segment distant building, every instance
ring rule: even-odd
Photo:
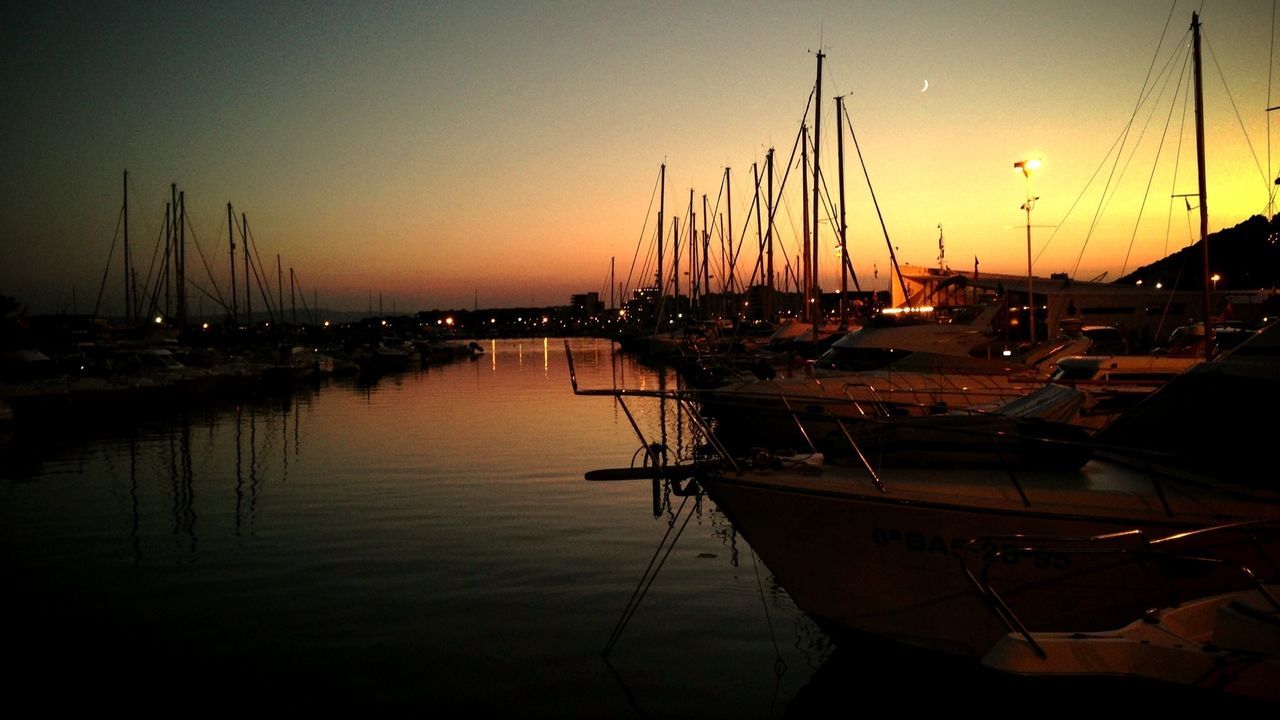
[[[1042,341],[1072,326],[1109,325],[1131,334],[1139,347],[1163,342],[1176,327],[1204,320],[1203,295],[1200,291],[1177,291],[1141,284],[1104,283],[1072,280],[1064,273],[1031,280],[1032,301],[1028,303],[1028,280],[1026,276],[990,273],[968,273],[905,265],[901,269],[901,283],[896,272],[891,279],[891,304],[896,307],[915,306],[953,307],[972,304],[984,296],[995,295],[1004,299],[1008,308],[1000,322],[1009,340],[1026,342],[1029,338],[1029,307],[1035,307],[1036,336]],[[1226,299],[1216,295],[1212,312],[1216,317],[1221,314]]]
[[[575,314],[588,316],[601,314],[604,310],[604,305],[599,298],[599,293],[595,292],[590,292],[581,294],[575,294],[571,296],[570,305]]]

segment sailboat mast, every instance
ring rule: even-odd
[[[844,162],[843,143],[843,106],[844,96],[836,97],[837,150],[838,154],[839,214],[839,236],[841,257],[839,311],[840,321],[839,330],[848,331],[847,292],[848,288],[847,229],[846,216]]]
[[[767,153],[766,158],[767,191],[766,198],[769,222],[765,230],[766,266],[767,280],[766,284],[765,319],[771,321],[774,308],[774,294],[776,283],[774,265],[773,229],[774,205],[773,185],[774,169],[774,148],[770,148]]]
[[[281,322],[283,322],[282,275],[281,255],[277,254],[277,307],[281,315]]]
[[[721,283],[727,290],[729,297],[734,294],[736,287],[735,279],[736,269],[736,259],[733,247],[732,231],[733,227],[732,216],[732,197],[730,168],[725,167],[725,181],[728,224],[721,223],[722,253],[723,255],[723,238],[727,227],[729,238],[729,245],[727,283]],[[724,313],[728,314],[727,307]]]
[[[235,253],[234,233],[233,235],[234,224],[232,208],[232,204],[228,201],[227,206],[228,238],[229,244],[229,258],[231,282],[231,298],[232,302],[231,315],[233,322],[238,322],[238,304],[236,280]]]
[[[690,187],[688,217],[688,231],[689,237],[688,248],[690,283],[690,303],[689,308],[692,314],[694,304],[697,302],[698,288],[697,262],[698,250],[696,239],[696,216],[694,212],[694,189]]]
[[[128,222],[128,194],[127,190],[128,184],[128,173],[126,169],[123,174],[123,200],[122,205],[124,253],[124,269],[125,279],[124,292],[125,318],[126,326],[132,326],[133,322],[131,296],[130,291],[130,276],[131,278],[129,243]]]
[[[761,279],[764,273],[765,251],[765,238],[761,216],[761,204],[759,200],[760,185],[758,165],[753,161],[752,168],[755,191],[754,205],[756,214],[758,255],[753,277],[757,282]],[[769,308],[769,300],[767,294],[764,303],[764,316],[767,320]]]
[[[678,226],[678,217],[672,217],[673,226],[672,235],[673,273],[672,271],[674,310],[676,314],[680,314],[679,269],[680,264],[679,257],[679,242],[680,236]]]
[[[819,241],[820,180],[819,157],[820,153],[821,87],[823,52],[817,51],[817,75],[814,102],[814,140],[812,230],[813,235],[811,275],[814,300],[812,310],[813,340],[817,342],[819,320],[821,313],[821,294],[819,286]]]
[[[242,247],[244,258],[244,282],[246,293],[246,326],[252,329],[252,312],[251,271],[249,232],[246,215],[242,211]]]
[[[709,271],[710,239],[708,221],[708,206],[706,193],[702,197],[704,223],[702,237],[703,237],[701,263],[703,278],[703,286],[701,295],[703,304],[707,304],[707,298],[710,294],[710,288]]]
[[[177,257],[178,261],[176,289],[177,293],[177,314],[179,327],[184,328],[187,323],[187,298],[185,282],[185,191],[180,191],[178,195],[178,223],[176,236],[178,245]]]
[[[176,281],[174,275],[180,275],[178,268],[179,261],[177,243],[178,209],[176,183],[171,183],[171,209],[167,249],[169,254],[166,265],[166,293],[165,314],[166,318],[170,317],[173,307],[172,302],[173,286]]]
[[[812,314],[811,283],[812,285],[810,257],[810,225],[808,175],[808,140],[807,125],[802,125],[801,129],[802,199],[802,232],[803,238],[801,262],[803,273],[800,290],[803,298],[801,310],[801,318],[811,320]]]
[[[656,280],[658,295],[657,299],[660,307],[664,292],[663,263],[663,236],[665,232],[664,218],[665,204],[665,162],[660,167],[660,182],[659,207],[657,227],[657,271]]]
[[[1197,147],[1197,165],[1199,189],[1200,231],[1202,254],[1203,275],[1202,279],[1204,312],[1204,350],[1206,359],[1211,359],[1212,353],[1213,330],[1211,319],[1211,301],[1208,235],[1208,219],[1205,162],[1204,127],[1204,115],[1202,89],[1201,43],[1198,14],[1193,12],[1192,18],[1195,104],[1195,112]]]

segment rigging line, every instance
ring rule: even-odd
[[[1131,116],[1125,127],[1121,146],[1117,149],[1111,172],[1102,190],[1100,201],[1090,225],[1085,241],[1086,245],[1101,222],[1101,217],[1113,201],[1119,190],[1119,186],[1140,149],[1157,107],[1157,102],[1169,85],[1172,77],[1171,68],[1178,55],[1172,55],[1156,77],[1165,79],[1158,95],[1153,101],[1152,97],[1156,92],[1158,81],[1154,80],[1143,88],[1144,95]],[[1136,140],[1130,143],[1129,138],[1134,128],[1141,107],[1148,104],[1152,105],[1147,118],[1143,124]],[[1190,49],[1184,53],[1180,78],[1184,76],[1190,59]],[[1131,146],[1127,158],[1123,152],[1126,145]]]
[[[99,289],[95,303],[93,315],[97,316],[99,312],[107,280],[110,270],[111,261],[114,255],[115,246],[120,234],[122,225],[124,218],[125,209],[122,204],[121,210],[118,215],[117,224],[113,236]]]
[[[249,230],[245,244],[246,253],[251,245],[253,249],[254,261],[249,263],[265,306],[268,312],[268,318],[270,322],[275,322],[274,314],[271,306],[269,289],[269,283],[264,283],[264,278],[266,271],[262,264],[258,252],[256,240],[253,239],[252,232],[253,231]]]
[[[796,233],[794,216],[791,212],[789,203],[784,193],[791,171],[797,163],[797,156],[803,136],[801,130],[797,132],[791,153],[785,166],[786,170],[780,180],[777,190],[777,197],[781,202],[774,204],[768,220],[768,226],[779,248],[783,246],[776,233],[776,216],[779,210],[785,208],[787,217],[791,222],[792,237],[795,238]],[[806,117],[808,107],[806,106]],[[812,101],[812,94],[809,100]],[[777,166],[775,162],[775,171]]]
[[[1085,194],[1109,159],[1112,151],[1117,151],[1117,163],[1119,158],[1119,149],[1123,147],[1138,111],[1147,96],[1152,74],[1171,23],[1177,0],[1173,0],[1166,22],[1154,52],[1131,116],[1108,151],[1103,157],[1090,179],[1045,242],[1036,258],[1038,260],[1040,256],[1056,237],[1060,229],[1083,198]],[[1114,170],[1113,164],[1112,171],[1103,187],[1102,196],[1106,196],[1106,190],[1110,185]],[[1091,235],[1096,224],[1096,215],[1086,234],[1086,240]],[[1176,56],[1176,52],[1171,52],[1171,61]],[[1183,36],[1189,34],[1189,30]]]
[[[848,257],[847,238],[844,248],[840,244],[841,229],[847,234],[847,228],[839,228],[838,208],[832,199],[829,186],[826,181],[826,173],[819,173],[828,213],[828,221],[831,226],[836,229],[836,243],[835,247],[841,249],[842,267],[847,269],[857,291],[862,291],[852,264]],[[842,132],[842,127],[837,130]],[[843,203],[844,198],[840,198]]]
[[[854,144],[868,187],[884,236],[889,253],[891,262],[900,284],[904,299],[909,308],[911,305],[911,297],[907,290],[895,253],[873,188],[870,180],[869,173],[853,128],[851,122],[851,113],[845,113],[845,119],[851,134]]]
[[[160,267],[156,274],[156,283],[152,293],[151,301],[147,315],[151,316],[159,311],[159,299],[162,288],[168,282],[170,270],[172,248],[173,244],[167,232]],[[168,298],[166,293],[166,312],[168,309]]]
[[[1103,186],[1099,202],[1087,231],[1072,274],[1074,279],[1086,248],[1101,221],[1101,217],[1105,208],[1109,205],[1117,190],[1120,180],[1124,177],[1150,122],[1150,114],[1132,149],[1122,168],[1121,163],[1124,156],[1124,149],[1141,108],[1154,91],[1155,83],[1147,84],[1150,80],[1149,75],[1140,93],[1140,98],[1122,132],[1111,169]],[[1164,76],[1176,55],[1171,55],[1170,59],[1157,77]],[[1191,51],[1187,48],[1185,58]],[[1119,177],[1116,176],[1119,167]],[[1051,241],[1056,233],[1050,237]]]
[[[1235,115],[1260,175],[1264,185],[1271,185],[1270,180],[1264,172],[1257,156],[1246,128],[1228,85],[1222,69],[1218,62],[1210,44],[1206,33],[1202,31],[1202,37],[1209,51],[1209,55],[1218,73]]]
[[[161,241],[164,231],[163,225],[157,233],[157,237],[153,249],[153,254],[143,286],[144,292],[148,289],[151,283],[152,277],[156,272],[156,266],[159,255],[159,249],[161,245]],[[137,315],[141,315],[142,305],[139,301],[135,310]],[[167,226],[169,210],[166,201],[165,220]],[[149,307],[146,314],[149,315],[154,308],[154,299],[152,303]]]
[[[1166,234],[1161,257],[1168,257],[1168,245],[1171,234],[1173,207],[1178,198],[1175,197],[1178,183],[1178,173],[1180,166],[1178,160],[1181,156],[1181,151],[1183,139],[1186,135],[1186,124],[1188,108],[1190,104],[1191,93],[1184,93],[1184,99],[1180,130],[1178,137],[1178,144],[1174,155],[1175,159],[1171,184],[1169,202],[1169,210],[1166,225]]]
[[[753,211],[757,208],[759,203],[761,186],[759,180],[759,175],[757,171],[755,181],[755,186],[752,201],[747,208],[744,216],[743,229],[739,239],[737,249],[734,251],[732,247],[733,241],[730,237],[731,253],[730,265],[736,268],[745,242],[745,237],[750,227],[753,216]],[[751,280],[755,280],[755,270],[753,266]],[[763,244],[763,238],[760,238],[760,243]],[[750,287],[750,281],[745,287]]]
[[[221,305],[224,311],[228,309],[221,297],[214,295],[193,281],[191,281],[190,286],[196,288],[200,293]]]
[[[718,228],[722,219],[719,212],[720,204],[726,194],[726,179],[723,173],[717,194],[716,201],[711,212],[711,218],[709,223],[704,223],[704,228],[709,238],[715,236],[718,231],[721,239],[720,276],[721,293],[727,292],[728,288],[723,246],[723,230]],[[704,265],[709,263],[709,259],[703,258]]]
[[[195,244],[200,258],[215,292],[217,295],[216,299],[225,311],[229,308],[228,304],[223,297],[217,283],[206,257],[198,241],[194,227],[186,213],[183,214],[184,221],[191,233],[192,240]]]
[[[1120,272],[1122,277],[1127,270],[1127,264],[1130,258],[1145,208],[1155,177],[1157,167],[1168,131],[1176,106],[1176,102],[1171,105],[1157,148],[1156,156],[1152,163],[1152,167],[1134,223],[1134,227],[1131,236]]]
[[[743,231],[739,241],[736,253],[731,249],[731,265],[736,269],[740,265],[739,261],[741,253],[745,244],[745,238],[753,218],[754,211],[759,207],[760,187],[757,176],[756,190],[751,203],[747,208],[745,214]],[[743,288],[750,288],[756,279],[762,263],[758,261],[752,265],[752,272]],[[763,253],[763,238],[759,238],[759,251]],[[732,238],[729,243],[732,245]]]
[[[626,626],[634,616],[640,603],[665,563],[693,513],[691,510],[686,516],[685,521],[668,546],[667,541],[675,527],[675,517],[668,525],[667,530],[650,560],[637,586],[633,592],[619,620],[611,634],[601,654],[606,658],[619,640]],[[676,513],[677,519],[688,503],[689,496],[686,495]],[[665,545],[667,548],[666,553],[658,560]]]
[[[648,207],[647,207],[639,237],[636,244],[636,248],[631,265],[628,272],[625,288],[630,289],[636,262],[638,258],[640,247],[647,233],[648,221],[652,213],[653,204],[658,192],[659,182],[660,176],[655,178]]]
[[[295,271],[294,276],[294,282],[297,287],[298,294],[301,300],[309,324],[314,324],[314,318],[312,317],[311,310],[308,305],[306,299],[305,292],[301,284],[298,274]]]

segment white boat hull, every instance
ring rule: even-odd
[[[820,476],[792,471],[754,471],[703,478],[702,485],[740,531],[800,607],[829,628],[869,633],[920,647],[979,658],[1009,631],[962,570],[961,558],[970,539],[1024,534],[1083,537],[1142,528],[1154,538],[1237,519],[1280,516],[1280,506],[1179,493],[1176,487],[1164,488],[1173,516],[1168,515],[1149,478],[1109,464],[1092,461],[1078,472],[1028,474],[1022,485],[1031,506],[1027,507],[1004,471],[908,471],[882,479],[887,492],[879,493],[865,473],[849,468],[828,468]],[[1149,577],[1135,578],[1134,563],[1128,559],[1099,561],[1057,553],[997,553],[1018,546],[1012,537],[1005,542],[989,540],[973,548],[980,555],[999,559],[993,571],[1001,574],[1001,595],[1032,630],[1082,631],[1114,628],[1150,608],[1168,604],[1168,595]],[[1202,596],[1207,588],[1223,589],[1231,582],[1219,574],[1178,576],[1172,578],[1179,592]],[[1262,559],[1237,536],[1220,540],[1211,551],[1256,566]],[[1280,558],[1279,541],[1273,534],[1264,552]]]

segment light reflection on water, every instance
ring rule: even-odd
[[[0,451],[0,518],[12,584],[6,616],[24,618],[18,643],[35,661],[14,686],[44,687],[56,681],[38,668],[60,667],[56,680],[95,683],[146,707],[177,699],[237,704],[238,689],[254,688],[265,705],[400,702],[438,709],[513,709],[532,716],[778,716],[826,655],[826,641],[775,586],[728,523],[704,500],[606,665],[601,650],[669,524],[679,503],[645,482],[586,483],[583,471],[628,464],[639,444],[620,409],[610,399],[572,395],[561,340],[525,339],[486,341],[482,357],[363,382],[332,382],[314,391],[220,407],[194,408],[18,436]],[[584,387],[675,387],[675,376],[636,365],[605,341],[573,340],[579,379]],[[647,428],[668,417],[664,441],[684,457],[692,451],[690,429],[656,402],[630,405]]]

